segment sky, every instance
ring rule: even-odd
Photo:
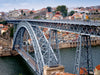
[[[42,8],[46,8],[48,6],[55,7],[59,5],[65,5],[69,8],[74,7],[80,7],[80,6],[84,7],[91,6],[100,5],[100,0],[0,0],[0,12],[3,11],[7,12],[7,11],[15,9],[33,9],[37,10]]]

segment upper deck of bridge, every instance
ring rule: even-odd
[[[70,24],[77,25],[82,25],[95,26],[100,26],[100,22],[96,21],[86,21],[72,20],[43,20],[29,19],[20,19],[16,20],[5,20],[9,23],[13,23],[26,21],[24,22],[31,22],[44,23],[51,23],[52,24],[53,23],[64,24],[68,24],[72,25]]]

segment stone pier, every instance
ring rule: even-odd
[[[43,75],[55,75],[55,74],[60,72],[64,72],[64,67],[63,66],[53,67],[44,66],[44,68]]]

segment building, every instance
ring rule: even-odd
[[[53,13],[51,12],[47,12],[46,15],[46,19],[52,19],[53,15]]]
[[[2,24],[0,24],[0,28],[3,28],[5,26]]]
[[[72,15],[74,18],[74,19],[79,20],[81,20],[83,18],[83,14],[79,13],[76,13]]]
[[[72,20],[89,20],[89,16],[85,13],[75,13],[71,16],[69,16],[69,19]]]
[[[2,24],[0,24],[0,35],[1,33],[1,29],[5,26]]]
[[[96,66],[96,68],[94,70],[94,75],[100,75],[100,65]]]
[[[8,28],[2,28],[1,30],[1,34],[4,34],[2,33],[7,32]]]
[[[57,11],[53,17],[52,20],[59,20],[63,19],[63,17],[60,12],[61,11]]]
[[[12,12],[11,10],[8,14],[8,17],[15,17],[15,18],[20,16],[21,14],[21,12],[17,10],[13,10]]]

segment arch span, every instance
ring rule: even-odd
[[[39,27],[33,25],[27,22],[20,22],[18,26],[17,25],[17,29],[14,35],[13,44],[13,50],[16,50],[20,53],[20,51],[24,52],[25,53],[25,51],[23,51],[23,47],[22,49],[23,43],[23,38],[25,30],[27,31],[30,37],[32,44],[33,48],[34,46],[35,54],[35,59],[32,57],[31,56],[31,55],[26,53],[28,57],[29,56],[33,59],[32,60],[36,61],[35,62],[35,65],[31,66],[33,65],[30,66],[33,67],[34,71],[39,75],[41,75],[43,71],[43,67],[46,65],[51,66],[58,66],[58,62],[59,63],[57,58],[53,50],[48,41]],[[22,56],[23,58],[23,54],[20,54]]]

